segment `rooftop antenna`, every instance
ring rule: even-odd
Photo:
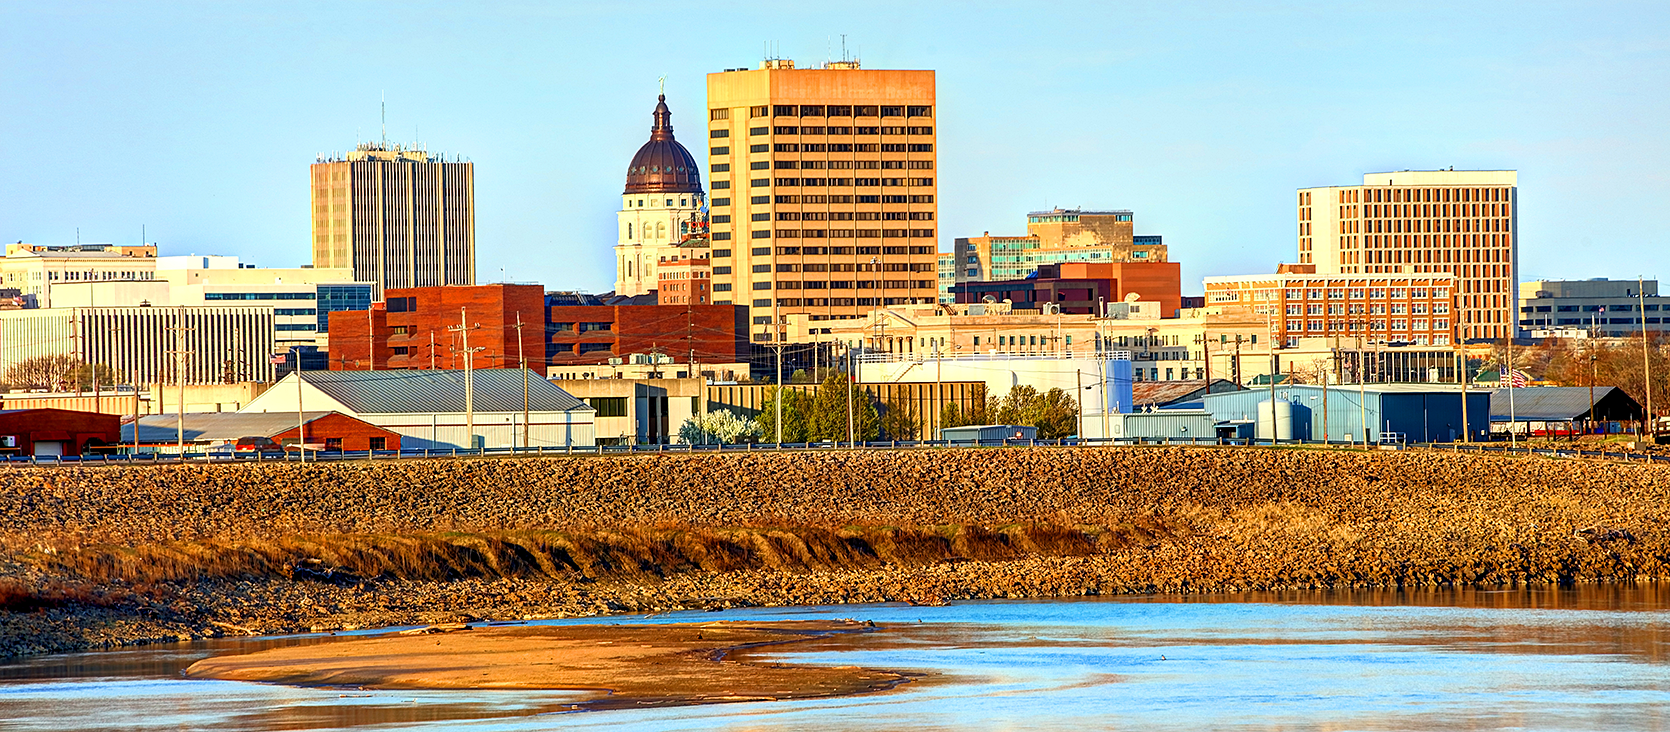
[[[382,144],[385,150],[387,146],[386,139],[386,91],[382,92],[381,111],[381,134]]]
[[[843,61],[849,61],[847,50],[847,46],[846,44],[847,34],[841,34],[842,38]]]

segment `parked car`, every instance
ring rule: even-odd
[[[233,448],[235,452],[281,452],[284,448],[266,436],[245,436],[238,439],[234,444]]]

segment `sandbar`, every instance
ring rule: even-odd
[[[575,705],[579,708],[617,708],[841,696],[887,690],[911,679],[910,674],[851,666],[834,667],[748,661],[747,649],[782,646],[836,635],[867,633],[885,629],[854,621],[783,621],[779,622],[719,622],[695,624],[456,627],[265,650],[247,654],[212,657],[193,664],[184,674],[189,678],[372,689],[481,689],[573,690],[596,693]]]

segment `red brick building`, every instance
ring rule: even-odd
[[[47,408],[0,410],[0,455],[79,456],[103,446],[115,446],[121,437],[120,417],[115,415]]]
[[[184,420],[184,438],[189,448],[230,444],[244,437],[266,437],[284,446],[290,446],[298,442],[298,430],[305,430],[303,444],[327,451],[397,450],[402,448],[400,434],[355,417],[335,411],[308,411],[299,416],[294,412],[222,413],[187,413]],[[140,417],[138,430],[141,449],[167,448],[179,444],[179,415],[163,414]],[[133,442],[134,431],[131,424],[122,428],[123,443]]]
[[[747,307],[731,305],[554,305],[547,309],[549,364],[554,365],[604,364],[611,358],[658,352],[682,362],[690,361],[693,350],[696,361],[710,363],[735,363],[747,361],[751,349],[748,339]]]
[[[708,249],[682,249],[677,258],[669,258],[657,263],[657,285],[658,305],[711,304],[711,275],[712,269]]]
[[[1011,300],[1015,307],[1035,308],[1051,302],[1059,305],[1064,313],[1095,314],[1100,303],[1120,303],[1128,294],[1136,294],[1141,301],[1160,302],[1161,317],[1175,317],[1182,303],[1179,264],[1174,262],[1139,262],[1117,263],[1065,262],[1039,265],[1036,277],[1017,280],[960,283],[950,288],[958,303],[978,303],[990,295],[995,301]]]
[[[531,368],[539,368],[545,361],[544,291],[540,285],[494,284],[490,285],[387,289],[383,303],[374,303],[371,310],[330,313],[330,370],[403,369],[457,369],[465,367],[464,337],[457,331],[461,324],[468,326],[468,344],[475,368],[501,368],[518,366],[518,315],[523,323],[520,346]]]

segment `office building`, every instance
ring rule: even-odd
[[[272,380],[271,354],[276,350],[273,306],[194,306],[64,307],[0,311],[0,373],[26,359],[47,356],[70,356],[84,363],[108,365],[122,384],[176,384],[182,377],[188,385]]]
[[[1134,214],[1127,210],[1101,211],[1056,209],[1028,213],[1027,236],[993,236],[988,232],[981,236],[955,239],[953,253],[957,262],[957,282],[1014,280],[1027,277],[1040,265],[1074,262],[1097,263],[1151,263],[1168,261],[1167,249],[1159,235],[1134,235]]]
[[[331,319],[332,335],[328,369],[335,371],[402,369],[463,369],[468,362],[473,368],[516,368],[524,357],[529,368],[541,373],[546,356],[544,291],[540,285],[493,284],[455,287],[393,288],[384,291],[384,300],[365,312],[337,312]]]
[[[1660,297],[1656,280],[1612,280],[1598,279],[1571,281],[1548,280],[1528,281],[1519,285],[1519,326],[1534,338],[1557,337],[1562,334],[1597,337],[1624,337],[1639,334],[1644,326],[1650,332],[1662,332],[1670,327],[1670,297]]]
[[[796,68],[790,60],[767,60],[757,70],[733,69],[707,75],[713,277],[715,303],[748,306],[752,341],[759,343],[784,343],[786,317],[801,314],[820,320],[856,318],[874,308],[937,301],[936,105],[934,71],[861,69],[856,61],[831,62],[820,68]]]
[[[346,154],[323,156],[311,168],[312,236],[313,264],[315,268],[344,268],[350,270],[354,281],[374,282],[379,300],[384,289],[474,284],[475,261],[473,163],[447,159],[423,150],[365,142]]]
[[[955,303],[955,297],[951,290],[952,285],[956,284],[956,259],[954,254],[941,253],[937,255],[938,293],[938,302],[942,304]]]
[[[237,307],[272,307],[275,349],[287,350],[293,347],[320,349],[328,347],[328,314],[335,311],[364,311],[370,308],[373,285],[367,282],[354,282],[348,269],[282,268],[263,268],[241,262],[237,257],[192,255],[156,257],[152,278],[141,280],[115,280],[68,282],[55,284],[56,302],[63,307],[178,306]]]
[[[1270,333],[1294,346],[1300,338],[1331,337],[1376,344],[1389,343],[1447,346],[1455,342],[1455,278],[1447,274],[1318,274],[1313,265],[1284,265],[1277,274],[1205,277],[1207,305],[1241,304],[1269,323]]]
[[[1314,265],[1322,275],[1453,275],[1455,294],[1455,337],[1465,342],[1514,336],[1514,311],[1517,305],[1517,172],[1438,170],[1364,174],[1363,185],[1299,189],[1297,197],[1298,263]]]
[[[84,244],[60,246],[35,245],[19,242],[7,245],[6,256],[0,263],[0,289],[17,290],[17,297],[25,308],[54,308],[52,289],[59,284],[93,282],[140,282],[153,279],[158,249],[153,245],[126,246],[107,244]]]
[[[712,303],[711,277],[712,267],[709,250],[706,246],[696,247],[677,247],[664,259],[656,263],[657,284],[655,288],[658,305],[708,305]]]
[[[746,308],[727,304],[688,304],[668,305],[612,300],[615,304],[573,304],[580,300],[564,293],[547,296],[548,354],[550,367],[613,364],[622,363],[637,354],[646,356],[651,363],[683,364],[698,363],[698,373],[712,370],[716,366],[747,362],[751,354]]]
[[[615,293],[632,297],[654,291],[659,283],[658,264],[675,256],[678,245],[689,235],[702,231],[704,201],[699,165],[691,154],[674,137],[670,111],[662,94],[654,110],[650,138],[636,153],[629,166],[618,222]]]
[[[1079,314],[1101,314],[1106,305],[1130,300],[1158,303],[1161,317],[1176,317],[1181,304],[1180,266],[1172,262],[1098,263],[1070,262],[1038,265],[1031,277],[1003,281],[965,282],[952,286],[953,295],[958,303],[1011,302],[1016,307]]]

